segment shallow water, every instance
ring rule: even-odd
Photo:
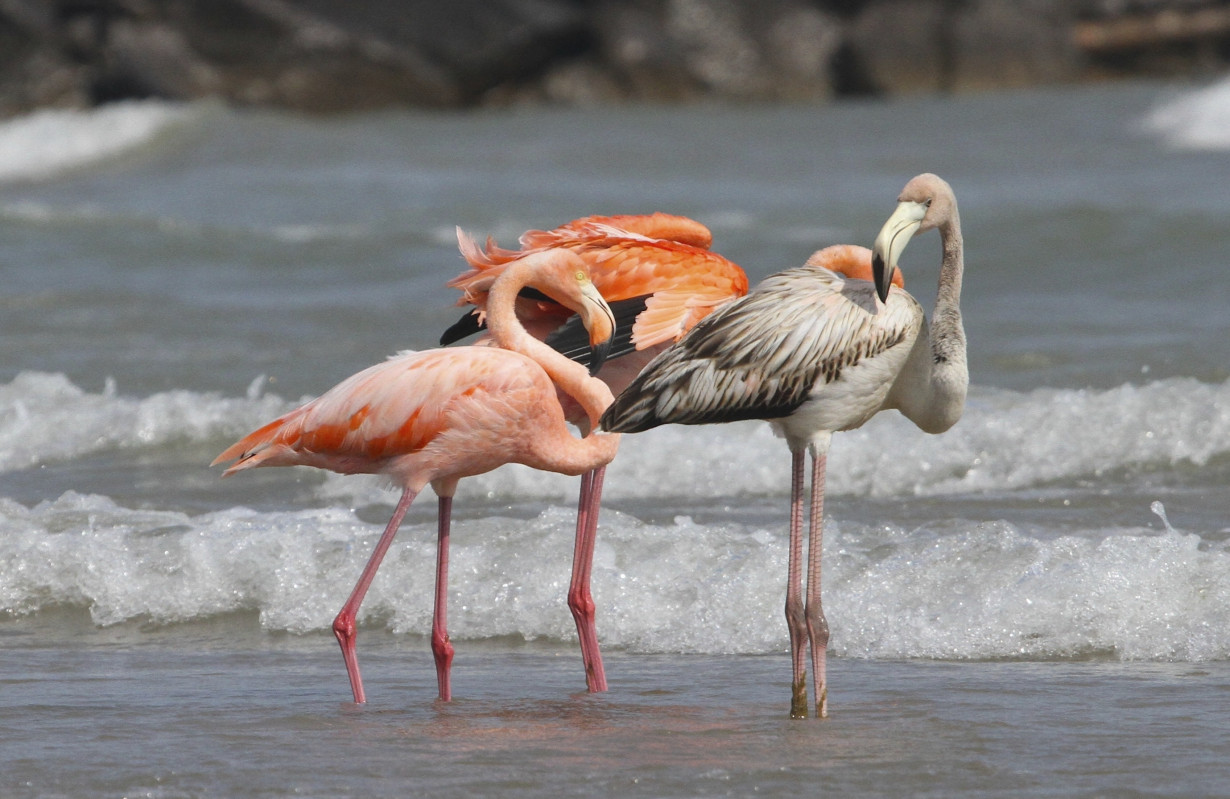
[[[1223,723],[1230,663],[1230,316],[1226,316],[1230,147],[1224,83],[1198,90],[1147,84],[829,106],[377,114],[332,119],[149,104],[41,116],[0,124],[0,606],[1,796],[310,796],[615,794],[674,796],[777,793],[821,786],[841,795],[1218,795],[1228,778]],[[438,704],[428,645],[435,503],[414,506],[364,606],[359,647],[370,703],[353,707],[329,625],[386,520],[395,495],[375,479],[265,469],[222,482],[205,465],[236,437],[397,349],[428,347],[458,313],[443,282],[459,268],[454,225],[511,245],[519,232],[591,213],[676,211],[710,224],[717,247],[757,279],[833,242],[870,243],[906,178],[926,169],[947,177],[960,198],[968,267],[963,298],[973,383],[965,418],[944,436],[925,436],[894,413],[836,437],[829,461],[824,586],[832,637],[831,718],[822,724],[789,722],[784,590],[788,454],[762,423],[663,429],[628,437],[609,473],[593,582],[611,691],[587,696],[565,601],[576,481],[514,467],[462,482],[457,499],[450,606],[456,701]],[[903,264],[909,290],[931,304],[939,243],[920,238]]]
[[[248,617],[165,632],[125,629],[49,640],[43,632],[8,636],[9,663],[26,671],[21,680],[7,680],[0,713],[8,730],[1,760],[11,796],[95,795],[156,796],[383,796],[430,791],[437,795],[714,796],[778,795],[804,788],[843,795],[1044,796],[1223,796],[1225,774],[1224,703],[1230,680],[1226,664],[1041,661],[960,662],[839,658],[832,661],[835,714],[821,724],[783,719],[784,658],[767,656],[610,654],[610,692],[599,696],[578,691],[579,662],[569,647],[501,641],[461,643],[454,676],[459,697],[449,704],[434,701],[434,670],[424,641],[375,632],[361,639],[371,703],[361,707],[338,699],[338,661],[326,636],[268,636]],[[23,735],[18,719],[37,719],[38,736]]]

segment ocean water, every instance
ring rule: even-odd
[[[90,112],[48,111],[0,123],[0,796],[742,796],[818,789],[845,796],[1219,796],[1230,782],[1225,715],[1230,689],[1230,299],[1223,273],[1230,264],[1230,79],[1206,86],[1138,84],[827,105],[381,113],[329,119],[201,105],[121,104]],[[271,468],[221,481],[207,463],[238,436],[396,350],[426,348],[460,314],[444,282],[461,267],[454,226],[512,245],[519,233],[592,213],[679,212],[709,224],[717,248],[758,279],[834,242],[870,243],[909,176],[937,171],[956,189],[966,238],[965,315],[972,383],[966,415],[948,434],[928,436],[894,413],[836,437],[829,461],[824,588],[831,635],[829,720],[791,721],[784,599],[789,454],[761,422],[628,435],[608,473],[593,584],[611,691],[587,695],[566,597],[577,480],[511,466],[461,483],[456,502],[450,605],[455,701],[438,703],[429,646],[435,505],[428,496],[413,508],[362,609],[359,648],[370,702],[354,706],[330,626],[389,515],[396,493],[378,479]],[[930,306],[940,253],[935,234],[913,243],[902,265],[909,290]]]

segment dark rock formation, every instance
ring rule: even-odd
[[[532,101],[577,104],[628,101],[825,99],[832,95],[974,89],[1066,81],[1080,77],[1085,61],[1073,35],[1073,23],[1116,13],[1102,8],[1108,0],[695,0],[174,0],[0,0],[0,116],[44,106],[83,106],[126,98],[218,99],[238,105],[270,105],[319,113],[391,106],[456,107]],[[1185,8],[1203,5],[1199,0],[1174,0]],[[1154,0],[1142,14],[1170,4]]]
[[[1073,79],[1079,71],[1079,55],[1070,44],[1071,4],[1046,0],[945,0],[923,4],[908,0],[887,0],[869,5],[853,24],[850,33],[853,50],[865,65],[868,83],[890,93],[979,89],[1051,83]]]

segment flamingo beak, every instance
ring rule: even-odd
[[[873,246],[872,263],[873,276],[877,294],[882,302],[886,302],[899,259],[910,239],[918,232],[928,208],[927,204],[910,201],[901,201],[885,223],[876,238]]]
[[[589,333],[591,353],[589,372],[591,376],[596,374],[602,366],[610,353],[616,324],[613,312],[593,283],[587,280],[581,287],[581,307],[580,312],[583,323]]]

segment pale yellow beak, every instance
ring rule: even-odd
[[[928,204],[912,201],[902,201],[884,224],[874,242],[872,260],[873,275],[877,293],[882,301],[887,301],[888,294],[899,259],[909,241],[918,231],[928,209]]]

